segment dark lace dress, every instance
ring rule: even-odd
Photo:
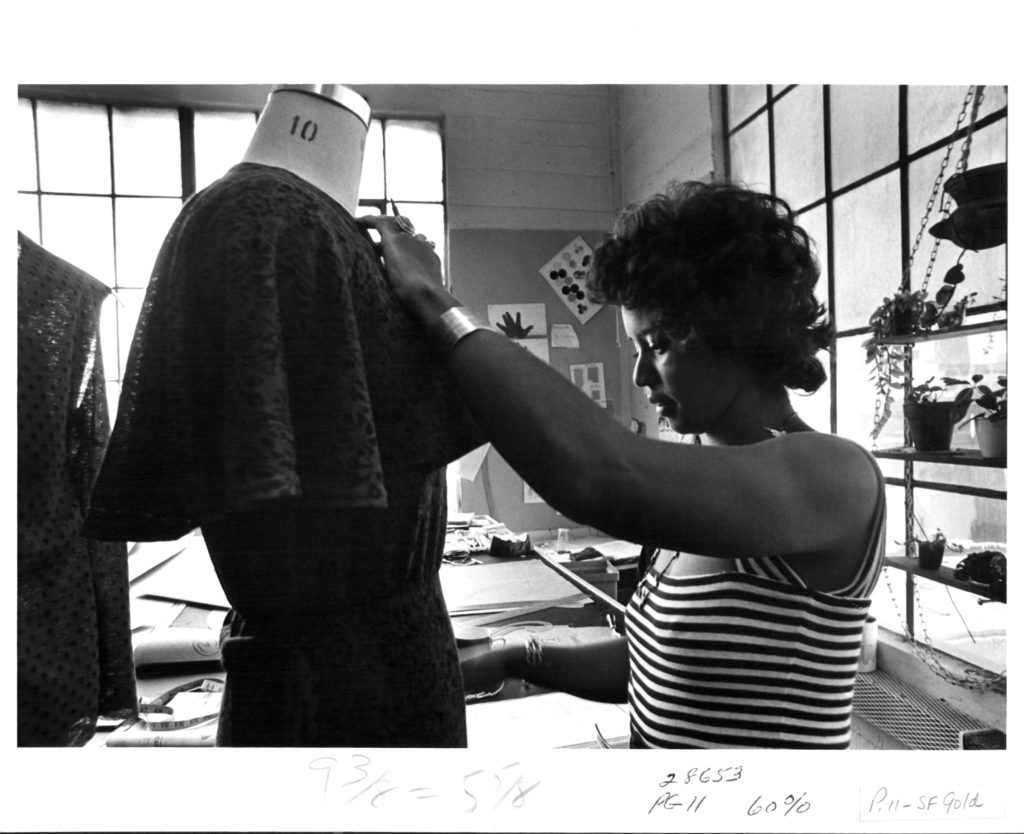
[[[92,277],[18,233],[18,415],[17,694],[18,746],[79,746],[94,736],[98,715],[128,717],[136,712],[136,695],[128,599],[127,552],[124,541],[97,541],[80,535],[89,495],[110,433],[103,368],[98,339],[100,308],[110,289]]]
[[[186,204],[161,248],[136,331],[109,451],[94,492],[89,527],[97,536],[143,540],[172,539],[200,526],[233,613],[222,655],[228,678],[217,743],[227,745],[462,747],[466,742],[464,700],[457,653],[438,579],[446,516],[444,465],[483,442],[446,371],[392,295],[367,235],[333,199],[284,169],[241,163]]]

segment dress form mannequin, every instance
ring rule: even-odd
[[[158,254],[127,363],[114,430],[92,497],[88,525],[97,539],[170,541],[198,528],[233,611],[220,649],[226,678],[216,742],[222,746],[447,747],[466,745],[465,705],[458,654],[438,576],[444,543],[446,504],[444,467],[483,442],[439,355],[423,346],[423,334],[389,289],[371,238],[354,220],[369,107],[350,90],[288,87],[273,91],[243,160],[184,204]]]
[[[291,85],[277,88],[270,95],[242,161],[284,168],[301,177],[331,196],[353,215],[356,210],[364,147],[370,116],[370,106],[356,92],[339,85]]]

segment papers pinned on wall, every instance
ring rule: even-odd
[[[551,330],[551,334],[550,343],[552,348],[578,349],[580,345],[578,336],[572,325],[566,324],[553,324]]]
[[[606,407],[606,395],[604,369],[603,363],[590,363],[586,364],[570,365],[570,374],[573,384],[587,396],[603,407]]]
[[[516,340],[546,336],[547,332],[546,305],[541,302],[531,304],[500,304],[488,305],[488,320],[490,324],[508,337]]]
[[[542,303],[532,304],[497,304],[488,306],[488,322],[494,327],[545,363],[550,363],[549,347],[547,337],[548,329],[546,314],[546,305]]]
[[[591,302],[586,295],[585,284],[586,278],[592,266],[593,249],[578,235],[558,253],[540,268],[540,274],[548,285],[581,324],[585,323],[596,314],[602,305]]]

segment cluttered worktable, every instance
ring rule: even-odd
[[[623,606],[618,600],[620,570],[627,573],[635,563],[640,547],[597,536],[578,537],[561,546],[512,532],[487,515],[455,515],[449,518],[440,579],[461,656],[487,651],[494,642],[524,642],[532,637],[543,643],[572,644],[621,635]],[[199,532],[175,541],[133,545],[129,558],[133,642],[141,712],[140,718],[123,723],[101,722],[94,746],[212,746],[216,735],[216,715],[223,672],[220,662],[220,630],[229,608]],[[469,747],[597,747],[601,737],[614,747],[623,743],[629,729],[625,706],[592,702],[509,679],[494,693],[466,693]]]

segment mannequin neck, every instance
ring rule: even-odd
[[[358,115],[333,99],[311,92],[284,88],[273,91],[259,119],[254,135],[242,161],[286,169],[325,192],[353,215],[356,211],[367,125]]]

